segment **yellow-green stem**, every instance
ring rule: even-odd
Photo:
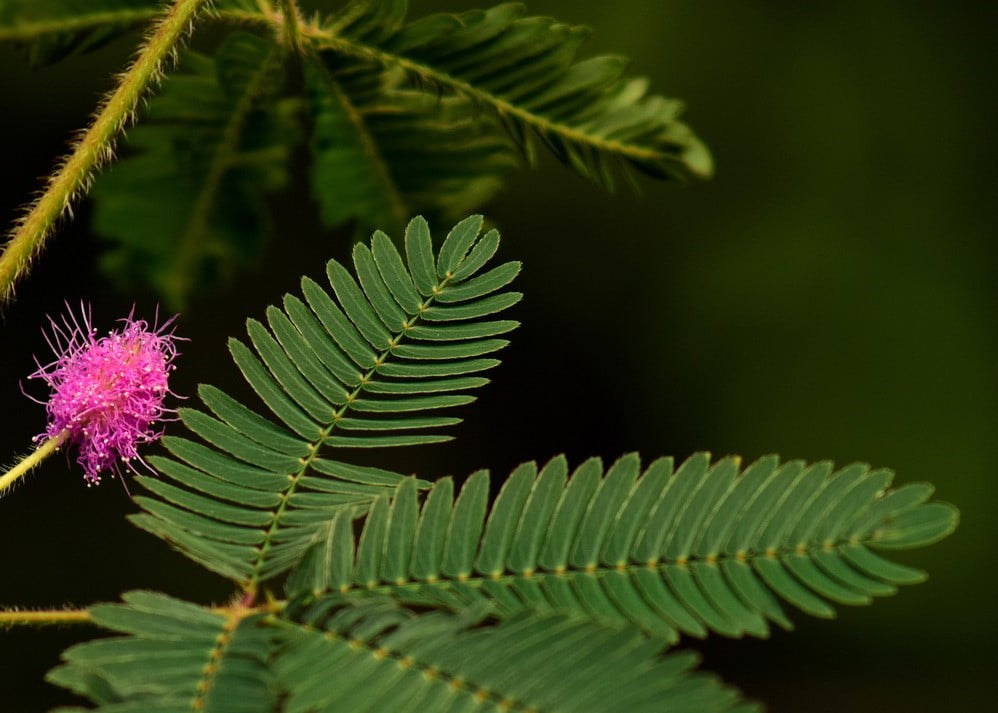
[[[0,611],[0,629],[16,626],[37,626],[88,623],[92,620],[89,610],[68,610],[8,611]]]
[[[38,626],[68,624],[83,624],[93,622],[89,608],[85,609],[16,610],[0,610],[0,630],[17,626]],[[277,614],[282,610],[286,602],[279,600],[274,600],[258,606],[250,606],[238,602],[232,605],[211,607],[212,613],[240,618],[259,613]]]
[[[22,459],[19,463],[0,477],[0,496],[19,479],[26,474],[59,448],[65,439],[67,433],[63,432],[55,437],[49,439],[27,456]]]
[[[154,28],[132,64],[122,77],[117,87],[101,105],[93,122],[74,146],[72,152],[49,179],[45,191],[28,209],[16,225],[0,258],[0,301],[10,300],[15,282],[26,270],[39,251],[60,216],[86,188],[93,175],[111,156],[116,137],[133,116],[138,103],[149,86],[160,78],[162,65],[190,26],[197,13],[209,4],[212,0],[176,0]]]
[[[284,0],[283,5],[283,11],[284,29],[287,43],[290,49],[298,55],[302,55],[302,42],[300,26],[301,22],[297,5],[296,0]]]

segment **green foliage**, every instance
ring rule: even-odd
[[[11,40],[22,44],[31,63],[36,66],[61,59],[75,52],[85,52],[96,48],[127,31],[149,21],[162,11],[162,3],[157,0],[60,0],[4,0],[0,5],[0,41]]]
[[[167,6],[163,0],[3,0],[0,4],[0,42],[6,41],[15,42],[23,47],[32,65],[37,66],[58,61],[74,53],[94,50],[130,31],[146,25],[163,14]],[[213,0],[213,13],[232,21],[251,21],[260,14],[256,0]]]
[[[489,477],[484,470],[469,477],[455,501],[451,478],[436,482],[419,507],[415,480],[401,482],[394,497],[381,496],[372,504],[356,549],[350,518],[341,513],[332,522],[324,539],[311,548],[289,583],[292,594],[332,592],[387,595],[413,605],[461,610],[487,601],[501,617],[527,610],[560,612],[616,625],[627,624],[674,642],[680,633],[703,637],[710,630],[729,636],[768,636],[768,620],[792,628],[774,594],[814,616],[831,617],[835,613],[826,601],[855,605],[896,592],[896,585],[922,581],[923,572],[885,560],[870,550],[912,548],[938,540],[956,528],[957,510],[946,503],[926,503],[933,489],[924,483],[888,490],[893,473],[856,463],[834,472],[831,463],[779,462],[774,456],[761,459],[740,472],[738,459],[728,457],[711,464],[709,454],[695,454],[674,471],[672,458],[657,459],[642,474],[637,454],[620,458],[605,472],[598,458],[587,461],[570,474],[564,458],[555,458],[538,471],[536,463],[523,464],[508,477],[488,515]]]
[[[677,468],[665,457],[642,469],[638,455],[626,455],[607,469],[593,458],[571,472],[563,457],[514,469],[489,508],[490,481],[486,470],[470,475],[457,494],[450,477],[432,483],[323,456],[323,448],[408,446],[447,439],[436,431],[458,421],[430,413],[467,403],[505,340],[495,338],[518,325],[494,316],[521,298],[503,289],[520,271],[515,261],[487,268],[500,242],[496,230],[482,234],[482,217],[461,220],[435,248],[427,222],[417,217],[406,227],[403,256],[383,232],[353,250],[355,277],[335,260],[326,264],[331,292],[305,277],[301,293],[266,311],[267,324],[248,320],[250,346],[232,339],[229,350],[249,383],[277,419],[266,419],[212,386],[202,386],[200,396],[211,413],[181,408],[181,420],[200,440],[169,436],[164,443],[172,456],[148,459],[164,477],[138,479],[149,494],[135,498],[144,511],[131,519],[212,571],[234,579],[242,589],[231,605],[213,610],[140,591],[125,595],[125,604],[93,608],[94,622],[126,636],[73,646],[49,678],[112,712],[431,711],[484,709],[541,713],[664,710],[745,712],[758,709],[710,676],[691,673],[694,655],[662,653],[683,634],[768,635],[770,621],[791,628],[780,598],[816,616],[832,616],[831,602],[861,605],[925,576],[874,552],[927,545],[953,532],[958,512],[948,504],[928,501],[933,488],[918,483],[890,489],[892,473],[855,463],[844,468],[764,457],[742,470],[739,459],[694,455]],[[260,587],[288,570],[286,602]]]
[[[212,57],[186,52],[177,74],[168,78],[126,143],[125,160],[95,181],[95,230],[115,245],[102,266],[127,289],[144,284],[159,293],[172,308],[182,308],[195,287],[210,285],[257,256],[270,232],[262,196],[284,185],[288,157],[304,137],[311,150],[311,189],[326,227],[355,223],[365,232],[377,226],[397,232],[414,213],[449,222],[475,210],[495,194],[521,155],[533,163],[539,143],[575,172],[611,189],[616,174],[634,169],[662,180],[709,176],[712,162],[705,147],[679,118],[681,102],[647,94],[647,81],[624,77],[625,59],[613,55],[577,60],[587,30],[528,15],[520,4],[502,4],[491,9],[408,20],[406,1],[359,0],[328,17],[302,18],[291,42],[278,3],[223,0],[201,15],[227,25],[260,31],[256,40],[230,32]],[[165,8],[158,0],[19,0],[0,8],[0,38],[24,44],[38,63],[92,48],[140,24],[150,24]]]
[[[440,443],[459,419],[441,412],[470,403],[517,322],[496,317],[522,297],[505,289],[521,269],[516,261],[490,267],[500,236],[475,215],[458,223],[436,249],[424,218],[407,223],[402,253],[384,232],[353,248],[353,271],[333,260],[326,265],[330,290],[305,277],[300,291],[246,324],[250,344],[233,338],[228,345],[238,368],[272,415],[265,417],[211,385],[198,389],[206,410],[182,407],[179,418],[194,437],[166,436],[167,457],[148,458],[163,478],[143,476],[133,522],[241,588],[230,606],[209,608],[142,591],[90,610],[94,623],[120,635],[72,647],[49,678],[111,713],[419,710],[572,711],[748,711],[756,708],[711,677],[690,672],[695,656],[662,652],[683,635],[768,636],[771,621],[791,629],[782,601],[821,618],[835,615],[831,604],[864,604],[926,576],[877,552],[931,544],[954,530],[959,514],[920,482],[891,489],[890,471],[763,458],[742,470],[739,459],[694,455],[678,467],[662,458],[644,469],[634,453],[606,468],[594,458],[570,472],[565,458],[517,467],[489,506],[490,475],[477,471],[457,491],[450,477],[431,483],[379,468],[348,463],[340,450]],[[116,245],[103,263],[122,283],[151,285],[176,307],[193,290],[257,256],[269,231],[262,197],[286,186],[289,158],[299,145],[309,146],[311,191],[326,225],[384,226],[399,232],[414,211],[451,222],[491,198],[520,155],[533,163],[540,145],[578,174],[610,190],[621,173],[682,180],[711,174],[711,156],[680,118],[681,103],[649,94],[645,80],[625,77],[622,57],[577,58],[586,30],[527,14],[519,3],[410,21],[405,0],[354,0],[333,16],[298,16],[295,3],[219,0],[209,14],[224,23],[257,29],[258,35],[225,31],[211,56],[188,51],[125,145],[126,158],[97,182],[95,227]],[[22,44],[36,65],[88,51],[170,10],[157,0],[8,0],[0,6],[0,40]],[[91,145],[92,155],[109,155],[132,101]],[[287,602],[263,587],[285,573]],[[136,85],[136,96],[154,81],[151,68]],[[156,59],[173,47],[185,14]]]
[[[156,593],[137,591],[124,594],[124,605],[97,605],[90,610],[96,624],[124,636],[100,639],[71,647],[62,655],[66,663],[49,673],[48,680],[91,700],[108,713],[188,713],[193,710],[210,713],[267,713],[276,709],[277,699],[267,659],[274,645],[275,631],[261,626],[262,614],[234,617]],[[71,708],[63,712],[95,709]]]
[[[330,34],[318,44],[332,53],[333,62],[340,54],[404,71],[417,86],[464,95],[483,109],[494,113],[517,146],[532,161],[536,138],[568,167],[608,188],[613,186],[613,167],[633,167],[654,177],[680,179],[711,174],[712,164],[706,148],[678,118],[683,106],[678,102],[648,95],[646,80],[623,78],[627,60],[617,56],[600,56],[576,62],[578,49],[588,34],[588,29],[566,25],[549,18],[525,16],[525,7],[519,3],[504,3],[485,11],[475,10],[458,15],[440,14],[405,23],[406,3],[389,0],[358,0],[345,12],[322,25]]]
[[[441,613],[417,614],[386,600],[349,601],[335,595],[291,604],[279,617],[246,610],[224,614],[151,592],[129,592],[121,605],[99,605],[91,610],[96,623],[120,635],[74,646],[63,654],[65,663],[51,672],[48,679],[94,701],[96,709],[71,708],[63,711],[99,710],[108,713],[251,713],[323,711],[454,710],[485,706],[485,710],[578,713],[606,711],[608,699],[635,712],[659,710],[746,713],[759,709],[711,676],[691,672],[697,656],[687,653],[660,656],[661,646],[632,631],[603,627],[569,617],[522,615],[497,624],[482,608],[455,615]]]
[[[399,229],[413,212],[425,214],[429,219],[452,222],[482,204],[500,188],[504,176],[517,165],[507,143],[486,116],[478,116],[469,100],[459,96],[434,97],[408,89],[395,79],[358,62],[343,61],[332,67],[317,61],[308,61],[306,68],[314,126],[312,138],[312,186],[323,222],[330,227],[355,218],[363,225],[383,225]]]
[[[391,710],[434,711],[454,710],[539,711],[554,713],[592,713],[610,710],[642,711],[736,711],[746,713],[759,707],[739,701],[738,694],[712,677],[689,672],[697,657],[688,653],[660,656],[661,645],[647,640],[634,631],[604,627],[573,618],[554,615],[520,615],[496,625],[485,617],[483,608],[473,608],[457,616],[441,613],[417,615],[383,599],[353,602],[332,594],[305,606],[291,605],[292,617],[304,626],[286,626],[274,672],[288,691],[285,710],[289,713],[348,711],[355,713]]]
[[[326,265],[334,296],[306,277],[301,284],[304,300],[287,294],[282,309],[268,308],[266,325],[249,319],[247,331],[256,354],[242,341],[230,340],[232,356],[246,379],[281,424],[263,418],[214,387],[203,386],[199,394],[214,416],[190,408],[180,409],[182,422],[211,446],[185,438],[167,437],[163,441],[175,459],[151,457],[150,462],[168,479],[140,478],[142,485],[161,498],[136,497],[145,512],[132,517],[135,523],[167,540],[206,567],[250,586],[290,569],[319,528],[344,508],[365,507],[400,481],[401,476],[380,469],[350,465],[320,456],[324,448],[388,447],[436,443],[451,438],[433,431],[458,423],[460,419],[435,413],[474,401],[468,392],[489,382],[476,374],[499,363],[487,356],[508,344],[497,336],[516,328],[517,322],[491,318],[520,299],[520,293],[501,291],[519,272],[519,263],[509,262],[484,271],[500,242],[495,229],[481,236],[482,218],[474,215],[453,227],[435,255],[428,224],[419,217],[411,222],[405,234],[406,263],[385,233],[376,233],[369,247],[356,244],[353,255],[359,283],[335,260]]]
[[[210,283],[231,270],[234,263],[245,262],[257,254],[268,228],[262,195],[281,186],[285,182],[287,157],[294,141],[294,128],[277,98],[282,79],[280,47],[254,35],[238,33],[230,35],[213,58],[187,51],[182,62],[186,71],[172,75],[165,83],[164,91],[149,103],[147,120],[129,133],[128,154],[96,183],[94,227],[116,247],[104,256],[104,268],[130,290],[145,284],[153,286],[173,308],[181,305],[194,285]]]

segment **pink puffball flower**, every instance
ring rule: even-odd
[[[119,320],[123,326],[99,338],[91,323],[89,311],[82,307],[79,321],[71,312],[59,322],[49,319],[52,336],[45,338],[57,358],[49,364],[39,368],[27,378],[45,380],[51,392],[45,405],[49,416],[46,431],[33,439],[39,443],[56,438],[78,449],[78,462],[84,470],[84,478],[88,485],[100,484],[103,472],[119,473],[119,463],[124,462],[133,472],[132,459],[143,462],[137,449],[158,439],[163,433],[154,427],[157,422],[174,419],[175,410],[164,406],[164,399],[171,394],[167,381],[177,353],[172,326],[175,317],[158,326],[134,317],[134,311],[126,318]]]

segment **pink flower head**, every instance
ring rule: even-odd
[[[162,432],[154,427],[157,421],[170,420],[175,411],[164,406],[164,400],[169,393],[168,376],[177,353],[172,327],[175,316],[159,326],[134,318],[134,312],[120,321],[123,325],[100,339],[92,326],[89,311],[81,306],[80,320],[71,312],[59,323],[49,318],[52,335],[45,338],[57,358],[49,364],[42,366],[27,378],[43,379],[51,390],[46,406],[49,421],[46,431],[34,439],[38,442],[62,436],[66,444],[78,446],[78,463],[84,468],[84,477],[88,485],[99,484],[104,471],[118,472],[118,462],[124,462],[132,471],[131,460],[143,462],[137,448],[160,438]]]

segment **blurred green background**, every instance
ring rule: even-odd
[[[431,477],[489,466],[502,474],[518,462],[566,451],[575,462],[594,453],[609,459],[629,450],[683,456],[700,449],[752,458],[774,451],[786,458],[859,460],[896,469],[899,482],[929,480],[963,511],[963,524],[950,540],[902,558],[931,572],[930,581],[865,609],[842,609],[836,622],[798,618],[797,632],[775,634],[772,640],[687,642],[704,652],[706,665],[777,711],[919,711],[987,709],[996,698],[995,501],[998,496],[992,453],[998,426],[998,231],[994,28],[998,10],[986,3],[842,3],[532,0],[530,10],[596,28],[588,51],[627,53],[657,91],[689,102],[687,118],[714,151],[718,173],[712,181],[682,188],[642,180],[643,195],[607,195],[546,159],[537,170],[519,172],[485,212],[505,232],[505,255],[525,261],[521,331],[452,444],[389,454],[383,462]],[[0,505],[0,603],[7,605],[82,605],[143,586],[206,602],[226,599],[229,587],[122,520],[134,507],[115,482],[87,491],[78,472],[56,459]],[[44,314],[60,312],[63,300],[93,300],[95,318],[105,325],[137,304],[151,314],[154,298],[113,293],[94,270],[101,247],[91,238],[86,203],[60,232],[0,320],[0,459],[14,458],[43,427],[44,413],[21,396],[17,380],[33,370],[32,353],[45,354],[39,329]],[[48,69],[31,72],[16,52],[0,48],[2,223],[8,224],[129,55],[132,38]],[[262,261],[228,289],[201,296],[182,317],[179,332],[191,338],[177,374],[177,390],[188,395],[201,380],[244,394],[223,342],[307,273],[318,276],[327,257],[347,255],[349,233],[319,230],[298,185],[272,201],[281,229]],[[72,699],[40,680],[65,645],[94,634],[86,629],[0,632],[0,711],[35,711]],[[413,0],[413,14],[469,7],[456,0]]]

